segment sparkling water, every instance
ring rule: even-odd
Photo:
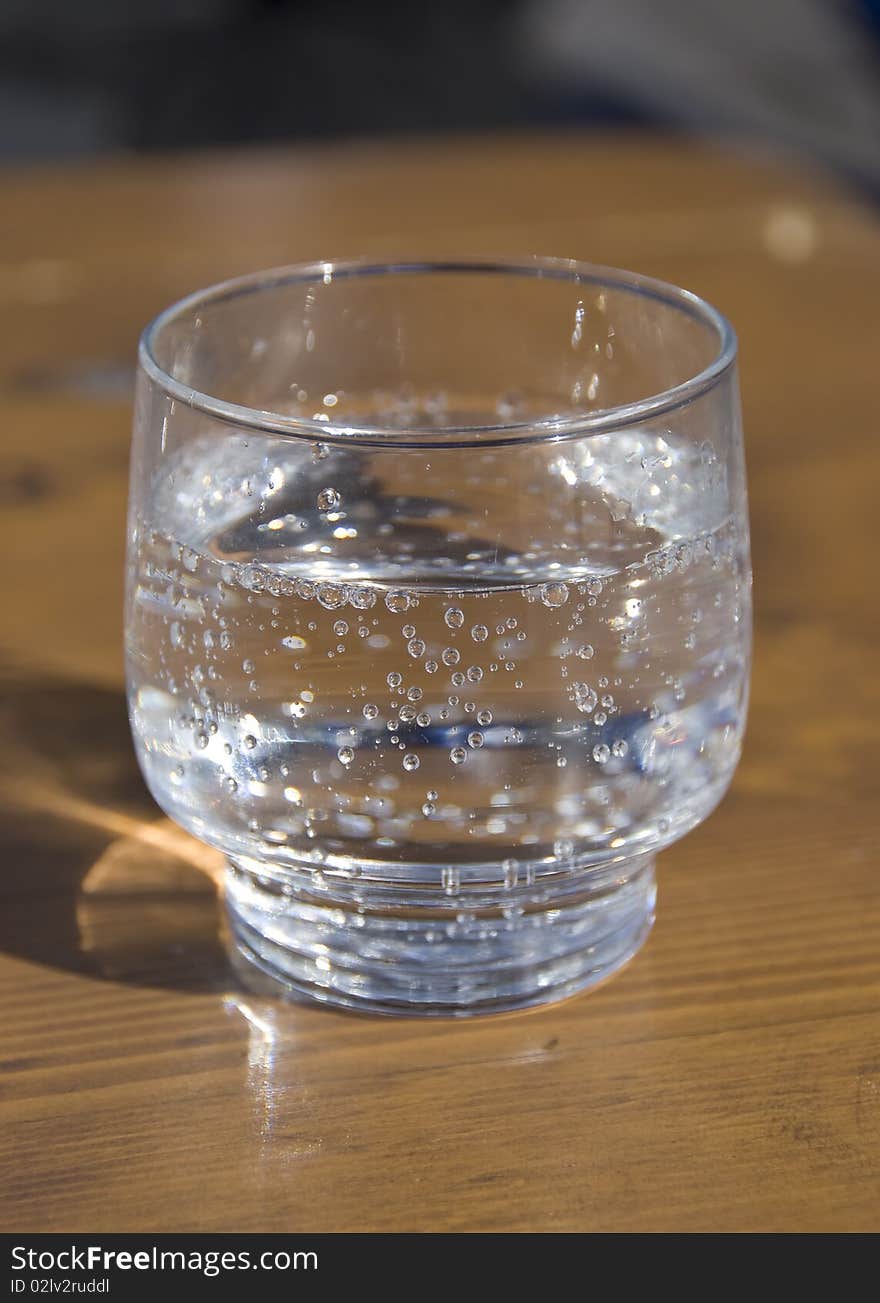
[[[472,883],[514,893],[573,866],[609,866],[667,845],[706,817],[729,783],[741,747],[749,647],[747,528],[710,446],[639,430],[557,445],[550,467],[495,449],[450,456],[440,449],[398,458],[345,448],[344,467],[333,446],[266,439],[256,454],[245,433],[206,433],[164,459],[131,550],[128,624],[131,711],[140,759],[153,793],[173,818],[240,864],[255,865],[283,885],[293,873],[379,884],[418,884],[451,898]],[[500,495],[518,500],[513,532],[486,527]]]

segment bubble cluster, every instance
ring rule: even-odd
[[[613,846],[622,857],[652,845],[663,822],[678,831],[683,800],[695,806],[737,754],[735,610],[747,619],[746,595],[730,548],[703,538],[663,540],[665,523],[648,531],[652,561],[635,517],[621,517],[607,558],[600,538],[584,541],[581,521],[547,522],[526,542],[533,514],[523,510],[523,535],[494,557],[489,540],[456,535],[429,577],[409,519],[398,527],[393,508],[370,515],[353,496],[359,479],[342,471],[343,449],[304,448],[305,473],[296,478],[283,450],[271,454],[279,462],[242,479],[243,513],[232,518],[226,486],[216,500],[218,517],[234,521],[193,550],[158,539],[149,569],[138,572],[144,593],[142,622],[155,644],[151,682],[135,687],[135,718],[149,720],[151,785],[162,788],[169,807],[227,822],[235,836],[262,840],[255,853],[271,858],[283,845],[323,866],[358,845],[391,864],[490,863],[485,885],[508,888],[497,926],[532,908],[539,864],[553,877],[548,846],[561,864],[571,861],[572,847]],[[391,491],[408,503],[419,488],[404,477]],[[463,473],[476,492],[483,453]],[[285,493],[265,511],[263,484]],[[443,875],[444,890],[459,891],[458,869]],[[175,493],[203,492],[180,477]],[[635,466],[650,442],[640,433]],[[333,467],[313,468],[333,451]],[[670,563],[659,571],[659,544]],[[491,567],[506,567],[497,586]]]
[[[584,682],[573,682],[572,687],[573,699],[577,709],[583,713],[591,713],[597,704],[598,698],[594,689]]]

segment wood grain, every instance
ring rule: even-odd
[[[19,1231],[285,1230],[846,1231],[880,1230],[880,977],[876,491],[880,476],[877,387],[880,233],[874,216],[824,180],[761,161],[655,138],[560,135],[179,158],[7,173],[0,180],[5,235],[0,273],[0,547],[4,559],[0,723],[0,898],[0,1226]],[[677,281],[711,298],[740,331],[756,576],[756,659],[748,747],[731,794],[710,822],[661,857],[659,924],[641,957],[605,987],[552,1009],[461,1024],[370,1019],[275,1002],[242,986],[227,958],[210,854],[158,815],[135,770],[122,697],[120,604],[130,385],[137,332],[154,311],[186,291],[237,272],[300,258],[452,252],[544,252],[621,264]]]

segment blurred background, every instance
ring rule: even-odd
[[[0,163],[70,159],[99,154],[476,129],[554,125],[657,126],[744,138],[820,161],[873,192],[880,181],[880,0],[564,0],[269,0],[3,0],[0,4]]]
[[[877,856],[878,695],[875,539],[880,463],[877,392],[880,280],[880,0],[0,0],[0,554],[0,860],[0,991],[10,1114],[9,1196],[35,1229],[127,1230],[184,1225],[195,1207],[205,1229],[228,1227],[228,1191],[263,1229],[270,1205],[281,1229],[360,1205],[404,1225],[431,1201],[414,1153],[453,1153],[430,1196],[487,1208],[535,1226],[613,1206],[646,1228],[876,1229],[876,1125],[859,1105],[880,1082],[861,1042],[877,996],[869,982]],[[734,322],[739,336],[756,580],[756,659],[747,747],[732,794],[712,820],[666,859],[662,916],[647,963],[580,1037],[582,1051],[536,1056],[526,1019],[499,1095],[472,1075],[491,1055],[461,1055],[437,1083],[437,1038],[391,1039],[367,1019],[349,1021],[337,1044],[320,1024],[275,1045],[209,993],[231,989],[200,845],[161,819],[136,770],[124,701],[121,606],[131,405],[138,334],[155,313],[185,294],[239,273],[300,260],[444,255],[452,252],[575,257],[651,273],[704,295]],[[522,1106],[540,1069],[555,1107],[543,1130]],[[236,1094],[244,1037],[252,1075]],[[353,1129],[349,1082],[362,1082]],[[84,976],[107,978],[99,1000]],[[391,1175],[377,1184],[376,1152]],[[179,989],[206,997],[173,1003]]]

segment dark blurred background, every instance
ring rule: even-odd
[[[416,132],[543,125],[654,125],[743,138],[819,160],[876,192],[880,184],[880,0],[134,0],[0,0],[0,162],[59,160],[124,151],[149,151]]]

